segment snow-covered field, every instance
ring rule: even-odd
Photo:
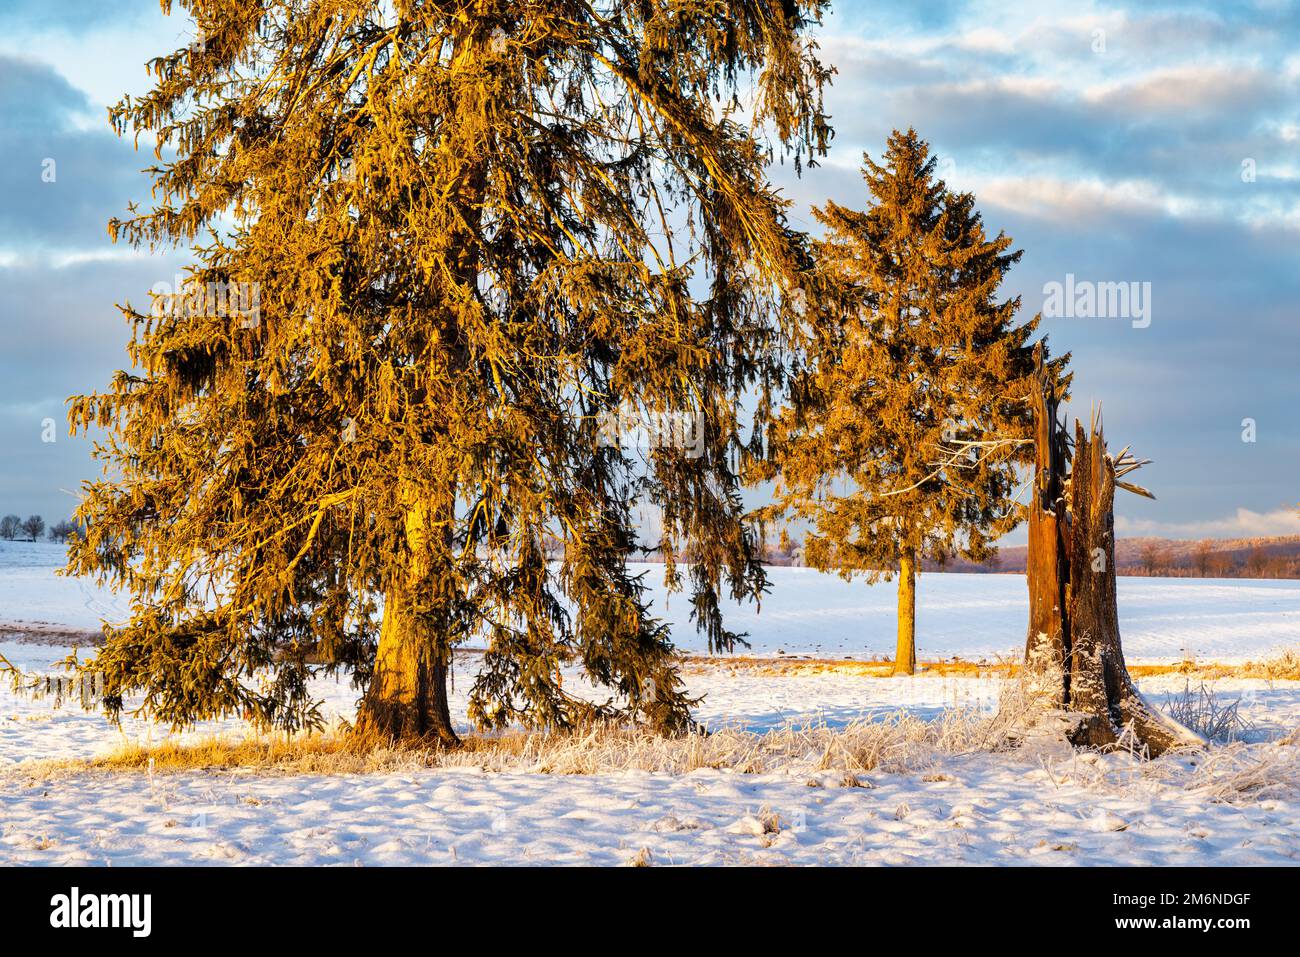
[[[43,760],[89,758],[129,742],[158,742],[164,731],[134,719],[113,730],[100,716],[0,693],[0,864],[467,864],[480,863],[623,864],[637,857],[651,864],[769,863],[1294,864],[1300,857],[1300,747],[1277,741],[1300,726],[1300,682],[1231,679],[1213,683],[1221,702],[1236,700],[1253,728],[1241,743],[1209,755],[1138,762],[1124,754],[1082,755],[1050,741],[1002,753],[937,751],[908,771],[860,773],[861,787],[846,787],[843,772],[818,771],[821,754],[798,755],[761,773],[709,768],[678,774],[635,771],[582,775],[449,767],[351,775],[278,775],[251,772],[65,773]],[[690,693],[705,696],[697,716],[710,727],[737,726],[759,732],[812,722],[836,726],[901,711],[930,720],[953,708],[985,713],[997,705],[998,681],[966,677],[873,678],[845,671],[692,664],[684,673]],[[1124,642],[1131,660],[1260,658],[1300,644],[1300,582],[1121,581]],[[800,569],[773,569],[774,589],[759,615],[740,613],[757,653],[865,658],[892,652],[892,585],[870,587]],[[120,600],[54,574],[58,548],[4,543],[0,545],[0,654],[27,671],[48,671],[68,647],[15,642],[15,633],[45,630],[46,639],[122,615]],[[921,657],[988,657],[1015,652],[1025,628],[1024,582],[1016,576],[924,575],[921,584],[919,626]],[[357,693],[344,680],[315,683],[327,713],[350,717]],[[1140,680],[1144,692],[1159,705],[1184,688],[1182,676],[1162,675]],[[459,657],[452,713],[462,715],[477,656]],[[245,733],[237,721],[198,728],[189,737]],[[679,595],[668,605],[667,618],[684,618],[686,603]],[[679,645],[697,648],[689,630],[677,628]],[[1229,786],[1255,776],[1265,788]]]
[[[1225,662],[1259,658],[1300,643],[1300,581],[1120,578],[1119,601],[1125,651],[1131,661],[1174,661],[1188,657]],[[760,606],[725,604],[732,629],[748,633],[753,653],[867,658],[894,654],[896,594],[893,582],[871,586],[805,568],[771,568],[772,589]],[[918,583],[918,651],[922,658],[974,658],[1016,654],[1023,650],[1028,601],[1023,575],[923,574]],[[0,639],[7,630],[97,630],[101,620],[121,620],[128,615],[125,599],[82,580],[55,576],[54,570],[63,564],[63,549],[57,545],[0,542]],[[643,565],[657,614],[672,624],[675,643],[686,652],[706,650],[689,620],[689,597],[664,593],[661,565]]]
[[[923,774],[867,776],[871,787],[810,786],[805,775],[746,775],[708,769],[677,775],[638,773],[569,776],[453,770],[350,776],[275,777],[221,774],[10,780],[4,787],[0,863],[63,864],[626,864],[646,849],[653,864],[828,864],[1295,865],[1300,844],[1295,797],[1230,804],[1213,804],[1204,793],[1147,781],[1117,758],[1097,759],[1109,767],[1111,783],[1098,783],[1099,770],[1075,755],[1060,754],[955,758]],[[766,833],[762,818],[775,814],[778,830]]]

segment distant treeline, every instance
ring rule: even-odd
[[[65,542],[70,538],[80,533],[80,528],[75,522],[68,520],[61,521],[47,528],[44,518],[39,515],[32,515],[24,519],[14,513],[0,517],[0,540],[14,541],[19,540],[35,542],[44,537],[53,542]]]
[[[1156,577],[1288,579],[1300,579],[1300,535],[1270,538],[1179,540],[1151,538],[1120,539],[1116,544],[1117,575],[1125,576]],[[922,561],[922,570],[976,573],[1025,573],[1027,546],[1001,547],[988,562],[975,563],[958,558],[944,562]],[[774,566],[804,566],[802,543],[792,542],[787,548],[772,544],[764,552],[764,563]],[[661,560],[661,556],[651,556],[648,561]]]
[[[1266,538],[1179,540],[1152,538],[1119,539],[1116,544],[1117,574],[1126,576],[1162,577],[1300,579],[1300,536]],[[947,563],[947,570],[983,573],[1022,573],[1026,566],[1026,545],[1001,548],[990,562],[980,564],[958,561]]]

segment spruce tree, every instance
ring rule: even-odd
[[[745,523],[737,474],[747,453],[737,398],[780,377],[774,351],[789,290],[808,256],[765,172],[774,155],[805,164],[824,152],[830,133],[819,97],[828,76],[806,34],[826,2],[665,0],[416,2],[412,0],[196,0],[179,4],[196,19],[200,40],[151,63],[154,89],[110,110],[119,134],[154,139],[154,203],[110,224],[114,238],[139,246],[190,244],[195,262],[183,289],[122,310],[131,326],[131,368],[117,373],[108,391],[73,399],[72,427],[106,426],[104,480],[88,483],[69,569],[129,589],[133,608],[90,665],[103,673],[111,715],[139,693],[148,712],[176,725],[236,712],[284,729],[319,720],[305,682],[313,673],[350,670],[362,692],[357,730],[372,739],[456,741],[446,690],[455,647],[470,642],[487,648],[468,714],[479,726],[568,726],[593,716],[638,717],[667,732],[690,720],[665,626],[650,614],[643,582],[627,565],[639,552],[631,513],[640,500],[663,508],[663,553],[688,557],[689,573],[668,565],[669,586],[689,590],[697,623],[717,650],[739,639],[723,624],[719,596],[755,597],[765,585],[754,529]],[[661,445],[642,451],[601,440],[601,426],[618,410],[702,421],[701,454]],[[612,692],[607,703],[587,704],[563,690],[559,669],[573,662]]]
[[[846,580],[862,573],[871,581],[899,575],[896,673],[915,671],[915,578],[922,559],[941,561],[958,554],[978,562],[989,556],[992,542],[1022,520],[1023,508],[1014,502],[1018,463],[1025,462],[1031,437],[1028,399],[1033,363],[1031,339],[1039,317],[1017,324],[1018,298],[998,299],[998,287],[1021,254],[1004,234],[989,238],[971,194],[954,192],[935,176],[936,159],[914,131],[892,133],[881,164],[864,157],[869,206],[860,212],[830,202],[814,212],[826,235],[815,244],[816,276],[809,279],[808,337],[790,387],[790,401],[770,430],[770,457],[761,474],[776,479],[773,503],[761,515],[808,522],[804,559],[813,567],[838,570]]]

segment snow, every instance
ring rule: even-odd
[[[0,863],[101,864],[400,865],[447,864],[627,864],[645,848],[651,864],[1025,864],[1178,865],[1295,864],[1300,841],[1296,801],[1267,800],[1245,806],[1207,804],[1202,795],[1172,790],[1099,793],[1097,787],[1061,782],[1069,767],[1050,768],[1021,757],[983,756],[955,760],[924,776],[882,775],[867,787],[811,787],[801,778],[701,770],[682,775],[636,773],[556,776],[463,770],[384,775],[280,778],[231,775],[99,776],[70,781],[13,783],[5,789]],[[775,814],[777,831],[766,830]]]
[[[1245,742],[1219,752],[1246,765],[1279,765],[1277,789],[1228,795],[1210,788],[1188,756],[1141,763],[1125,754],[1080,754],[1058,742],[1037,742],[1010,752],[938,753],[907,773],[866,772],[847,784],[844,773],[820,771],[815,753],[754,775],[719,768],[673,774],[638,771],[568,775],[469,768],[417,769],[353,775],[287,775],[247,771],[160,773],[66,772],[43,759],[85,759],[129,742],[158,742],[165,731],[133,718],[118,732],[97,715],[0,692],[0,864],[629,864],[776,864],[1291,865],[1300,857],[1300,795],[1296,789],[1296,746],[1276,742],[1300,726],[1300,682],[1223,678],[1212,689],[1256,726]],[[759,732],[812,722],[834,726],[902,711],[930,720],[952,708],[987,711],[997,706],[999,681],[974,677],[879,678],[835,670],[692,662],[683,670],[688,692],[705,697],[697,716],[710,727],[739,726]],[[1300,583],[1132,579],[1120,582],[1125,645],[1132,659],[1181,658],[1185,649],[1203,659],[1238,660],[1300,645]],[[803,569],[773,569],[774,590],[747,623],[757,652],[864,658],[892,651],[892,585],[850,584]],[[921,583],[919,624],[922,658],[992,656],[1018,648],[1025,623],[1024,583],[1020,577],[926,574]],[[62,557],[57,547],[0,545],[0,618],[11,634],[43,621],[45,640],[122,614],[121,598],[52,574]],[[66,645],[15,643],[0,625],[0,652],[21,669],[47,671],[70,651]],[[318,679],[314,686],[330,716],[352,716],[357,693],[345,680]],[[1183,689],[1185,677],[1168,674],[1139,679],[1142,690],[1158,706]],[[478,655],[458,655],[452,714],[462,714]],[[186,738],[249,733],[238,721],[225,721],[187,732]],[[685,598],[676,595],[669,610],[684,617]],[[565,688],[581,691],[578,675],[568,675]],[[678,643],[698,648],[679,627]]]

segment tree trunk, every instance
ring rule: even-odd
[[[450,720],[447,686],[452,660],[452,558],[458,482],[454,477],[429,494],[427,479],[413,475],[401,490],[406,511],[405,526],[410,575],[403,580],[400,572],[386,593],[384,617],[373,678],[364,698],[358,723],[358,733],[397,743],[433,743],[449,747],[460,743]],[[452,227],[451,248],[457,249],[454,276],[466,295],[476,294],[479,278],[479,230],[488,171],[474,131],[454,130],[465,139],[461,151],[462,168],[458,187],[461,221]],[[490,37],[489,24],[482,18],[469,18],[453,45],[452,71],[474,70]],[[436,341],[453,377],[469,374],[469,360],[455,314],[442,303],[443,322]],[[425,438],[432,443],[447,443],[455,424],[444,420]],[[429,397],[421,386],[412,395],[413,405],[425,404]],[[431,534],[441,534],[441,550],[431,548]],[[422,362],[423,342],[415,348],[415,363]],[[431,532],[428,526],[431,515],[441,530]]]
[[[1035,468],[1032,497],[1028,517],[1027,577],[1029,588],[1029,624],[1025,662],[1041,671],[1068,660],[1070,645],[1067,615],[1069,517],[1063,489],[1067,457],[1063,436],[1057,427],[1058,397],[1044,378],[1039,354],[1039,372],[1031,402],[1035,433]],[[1057,706],[1064,705],[1069,687],[1062,687]]]
[[[430,571],[428,508],[420,504],[414,486],[408,486],[405,527],[408,556],[407,568],[399,570],[385,594],[384,614],[373,675],[359,710],[356,732],[361,739],[389,744],[453,746],[459,743],[450,718],[447,687],[452,657],[448,598]],[[437,513],[443,525],[444,545],[450,547],[455,501],[454,485]]]
[[[1151,707],[1143,699],[1126,670],[1120,637],[1117,611],[1113,502],[1116,485],[1115,462],[1106,452],[1103,434],[1096,424],[1087,433],[1077,421],[1072,472],[1066,476],[1065,436],[1055,414],[1057,399],[1045,370],[1040,346],[1034,403],[1036,433],[1035,494],[1030,506],[1028,577],[1031,612],[1025,666],[1046,693],[1048,706],[1066,712],[1069,739],[1077,746],[1108,747],[1120,744],[1127,732],[1137,746],[1154,756],[1176,747],[1204,745],[1204,739]]]
[[[909,550],[905,550],[900,557],[898,593],[897,642],[894,670],[895,675],[914,675],[916,668],[915,637],[915,555]]]
[[[1070,562],[1071,581],[1069,618],[1073,640],[1069,682],[1071,707],[1085,716],[1077,734],[1077,743],[1093,746],[1117,744],[1126,728],[1150,754],[1157,755],[1176,747],[1205,745],[1204,739],[1146,703],[1127,672],[1121,643],[1117,606],[1113,504],[1115,489],[1115,464],[1107,454],[1100,430],[1085,436],[1082,424],[1076,424],[1076,452],[1072,482],[1074,550]]]
[[[415,614],[406,587],[395,587],[386,592],[384,614],[373,676],[362,702],[356,729],[362,740],[401,745],[431,744],[451,747],[459,742],[450,717],[447,684],[450,662],[450,649],[443,648],[425,620]]]

